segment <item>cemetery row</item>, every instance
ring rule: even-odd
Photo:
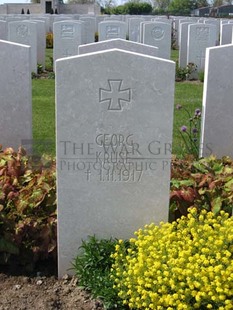
[[[175,62],[152,56],[154,47],[119,39],[115,39],[84,46],[79,56],[60,59],[56,61],[56,107],[57,185],[58,220],[59,277],[66,273],[83,239],[94,234],[101,238],[113,237],[128,239],[136,229],[150,222],[167,221],[168,215],[171,151],[173,123]],[[215,153],[219,157],[226,155],[232,156],[232,117],[233,78],[231,73],[233,69],[233,44],[217,47],[207,48],[203,105],[201,157]],[[18,147],[23,139],[32,139],[31,71],[29,63],[31,47],[0,40],[0,92],[1,114],[0,118],[1,142],[4,146]]]
[[[2,15],[0,18],[0,39],[31,46],[31,72],[37,72],[37,64],[41,64],[44,69],[45,63],[46,33],[53,32],[54,44],[53,57],[54,61],[61,58],[78,55],[83,49],[82,45],[94,43],[96,32],[100,42],[116,38],[155,47],[150,54],[165,59],[170,59],[171,46],[174,45],[179,49],[179,67],[186,67],[190,62],[196,65],[197,72],[204,70],[205,60],[205,51],[207,47],[232,43],[232,29],[233,25],[231,20],[204,19],[177,17],[172,17],[168,19],[163,16],[158,17],[150,16],[133,17],[131,16],[115,16],[111,17],[99,16],[74,15],[70,16],[47,16],[27,16],[27,17],[20,15],[15,16],[7,15]]]

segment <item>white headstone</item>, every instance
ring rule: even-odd
[[[188,26],[193,23],[191,22],[185,22],[180,24],[179,33],[180,34],[179,37],[179,66],[183,68],[186,67],[187,63],[187,51],[188,33]]]
[[[22,140],[27,139],[32,139],[32,114],[31,81],[30,58],[30,47],[23,45],[14,43],[7,41],[0,40],[0,111],[1,109],[0,119],[1,144],[5,147],[13,147],[16,151],[20,145]]]
[[[32,23],[30,22],[36,23],[37,31],[37,64],[43,65],[42,66],[44,70],[45,67],[45,59],[46,41],[46,28],[45,21],[39,20],[34,20],[30,19],[29,22]]]
[[[130,18],[128,19],[129,31],[129,40],[132,41],[136,42],[140,42],[140,23],[144,21],[144,19],[142,18]]]
[[[7,40],[7,22],[2,20],[0,20],[0,40]]]
[[[166,59],[170,59],[171,49],[171,25],[163,22],[145,22],[147,23],[143,23],[143,39],[142,43],[149,45],[155,46],[159,48],[159,57]]]
[[[220,45],[230,44],[232,43],[233,25],[233,24],[221,24],[220,31]]]
[[[105,50],[114,49],[112,48],[122,49],[128,51],[139,53],[156,57],[158,56],[158,48],[156,47],[151,46],[143,44],[121,39],[113,39],[111,40],[103,41],[91,44],[81,45],[79,47],[79,54],[82,54],[95,52]]]
[[[232,133],[233,127],[233,110],[232,106],[233,104],[232,100],[233,96],[233,45],[226,45],[218,47],[208,48],[206,54],[206,59],[205,76],[203,96],[202,123],[201,149],[200,156],[207,156],[213,154],[220,158],[223,156],[229,156],[233,158],[233,137]]]
[[[31,71],[36,73],[37,71],[37,27],[36,23],[28,21],[20,21],[18,22],[9,22],[8,25],[8,40],[14,42],[19,43],[25,45],[29,45],[31,48]]]
[[[131,52],[114,49],[58,60],[56,65],[57,153],[58,223],[58,255],[59,277],[70,271],[71,263],[77,254],[82,239],[84,240],[90,235],[95,235],[99,238],[108,238],[112,237],[126,239],[132,236],[135,230],[147,223],[164,221],[168,220],[169,189],[170,173],[171,147],[173,124],[174,88],[175,63],[170,61]],[[82,71],[82,79],[78,78]]]
[[[46,33],[50,32],[52,29],[50,29],[50,21],[49,17],[44,16],[32,15],[30,16],[30,20],[38,20],[36,21],[40,20],[45,22],[45,25]]]
[[[126,34],[127,30],[126,23],[121,21],[117,21],[109,20],[108,21],[104,21],[99,23],[98,25],[99,41],[103,41],[116,38],[126,39]]]
[[[197,72],[203,70],[204,70],[205,62],[205,56],[206,48],[209,47],[215,46],[216,40],[216,26],[214,25],[202,24],[192,24],[187,27],[189,28],[188,35],[188,40],[187,47],[188,45],[187,59],[187,63],[192,63],[196,65],[197,67]]]
[[[78,53],[78,46],[84,43],[83,40],[83,36],[84,22],[79,21],[75,20],[65,20],[67,21],[55,22],[53,25],[53,30],[54,38],[53,36],[54,41],[53,46],[53,55],[54,61],[60,58],[62,58],[77,55]]]
[[[92,17],[80,17],[80,21],[86,22],[84,24],[84,44],[93,43],[95,40],[95,31],[96,19]]]
[[[216,40],[215,45],[219,45],[220,29],[220,19],[206,19],[205,21],[204,19],[204,24],[215,25],[216,27]]]

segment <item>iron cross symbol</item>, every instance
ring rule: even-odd
[[[124,89],[122,89],[122,84],[123,80],[119,79],[119,80],[110,79],[109,78],[108,83],[109,88],[107,89],[100,88],[99,91],[99,102],[101,103],[105,102],[108,103],[108,110],[111,111],[122,111],[122,102],[130,102],[131,100],[131,95],[132,91],[130,88]]]

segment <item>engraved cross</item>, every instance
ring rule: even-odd
[[[122,102],[130,102],[131,100],[131,90],[130,88],[124,89],[122,89],[122,81],[124,80],[114,80],[110,79],[109,78],[108,83],[109,88],[107,89],[100,88],[99,91],[99,101],[100,103],[104,102],[108,103],[108,110],[111,111],[122,111]]]

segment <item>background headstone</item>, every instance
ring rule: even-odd
[[[158,57],[160,57],[166,59],[170,59],[171,49],[171,25],[167,23],[161,22],[144,22],[146,23],[142,23],[143,27],[142,32],[143,30],[143,39],[142,43],[149,45],[155,46],[159,48]]]
[[[32,109],[31,86],[30,54],[30,47],[6,41],[0,40],[0,119],[0,130],[1,134],[0,143],[5,147],[13,147],[16,151],[20,145],[22,140],[27,139],[32,139]]]
[[[125,22],[115,20],[108,20],[106,21],[100,22],[98,25],[99,41],[103,41],[116,38],[126,39],[126,37],[127,27]]]
[[[53,55],[54,61],[60,58],[62,58],[77,55],[78,53],[78,46],[84,43],[83,38],[84,22],[79,21],[75,20],[67,20],[65,21],[55,22],[53,25],[54,42],[53,49]]]
[[[229,156],[233,158],[233,137],[232,133],[233,127],[233,111],[232,107],[233,89],[233,45],[223,45],[225,46],[208,48],[206,54],[206,59],[205,76],[203,96],[202,123],[201,148],[200,156],[207,156],[213,154],[220,158],[223,156]]]
[[[111,40],[103,41],[91,44],[81,45],[79,47],[79,54],[82,54],[95,52],[99,51],[112,49],[114,48],[121,49],[133,52],[139,53],[156,57],[158,56],[158,48],[156,47],[151,46],[130,41],[121,39],[113,39]]]
[[[232,44],[233,24],[221,24],[220,33],[220,45],[231,44],[231,42]]]
[[[80,17],[80,21],[84,21],[85,22],[84,25],[84,44],[93,43],[95,40],[95,31],[96,19],[92,17]]]
[[[14,42],[19,43],[25,45],[29,45],[31,48],[31,71],[37,73],[37,27],[36,23],[28,21],[21,21],[17,22],[9,22],[8,25],[8,40]]]
[[[145,55],[115,49],[58,60],[56,64],[57,155],[58,221],[58,251],[59,277],[67,273],[72,261],[77,254],[81,241],[94,234],[99,238],[108,238],[112,237],[126,239],[133,236],[133,232],[147,223],[164,221],[168,220],[171,148],[173,121],[175,63]],[[78,78],[82,71],[82,79]]]
[[[29,20],[30,24],[32,22],[36,24],[37,32],[37,64],[43,65],[42,66],[42,68],[45,69],[45,60],[46,42],[46,31],[45,22],[41,20]]]
[[[206,48],[215,46],[216,40],[216,26],[214,25],[202,24],[192,24],[188,26],[189,30],[188,29],[187,58],[187,64],[192,63],[196,65],[197,67],[197,72],[203,70],[204,70],[205,62],[205,56]]]
[[[179,29],[179,49],[179,66],[183,68],[188,64],[187,61],[187,50],[188,32],[188,26],[193,23],[191,22],[183,22],[185,23],[181,23]]]
[[[0,20],[0,40],[7,40],[7,22],[2,20]]]
[[[142,18],[129,18],[128,20],[128,24],[129,32],[128,30],[129,36],[129,40],[132,41],[136,42],[140,42],[140,23],[144,21],[144,19]]]

